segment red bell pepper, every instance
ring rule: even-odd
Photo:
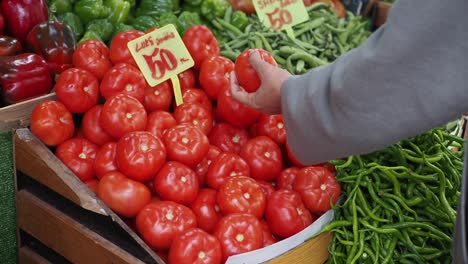
[[[57,20],[53,20],[40,23],[32,28],[27,37],[27,43],[29,50],[30,50],[42,56],[46,60],[50,67],[53,74],[58,74],[67,69],[73,66],[72,58],[76,45],[74,34],[70,27],[63,23]]]
[[[1,0],[1,6],[6,25],[9,35],[14,37],[20,40],[21,42],[25,41],[27,35],[32,28],[39,23],[43,22],[48,20],[48,11],[47,6],[45,0]]]
[[[34,97],[46,94],[51,90],[53,84],[50,69],[48,65],[42,57],[36,54],[30,53],[22,53],[24,54],[14,56],[0,57],[0,81],[2,98],[5,104],[11,104]]]
[[[16,39],[11,37],[5,36],[0,36],[0,57],[6,56],[10,56],[20,54],[22,51],[22,47],[20,42]]]

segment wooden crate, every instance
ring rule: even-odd
[[[36,253],[25,237],[29,237],[68,261],[76,263],[164,263],[149,247],[119,216],[114,213],[91,191],[38,139],[27,128],[17,129],[14,138],[18,187],[17,196],[17,221],[20,232],[20,263],[55,263]],[[331,240],[331,234],[325,233],[266,263],[275,264],[283,263],[312,264],[322,264],[328,259],[328,245]]]

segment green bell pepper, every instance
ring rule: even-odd
[[[153,27],[158,27],[160,26],[158,22],[154,17],[150,16],[146,15],[148,16],[139,16],[133,21],[132,26],[136,29],[144,32],[149,29]]]
[[[212,21],[216,18],[223,18],[227,8],[231,6],[227,0],[203,0],[202,4],[201,5],[201,13],[208,21]]]
[[[76,40],[80,39],[84,32],[84,27],[82,22],[80,18],[75,14],[71,12],[66,12],[68,13],[58,15],[57,18],[59,21],[64,23],[68,25],[72,30],[75,36]]]
[[[182,29],[181,33],[180,31],[181,36],[183,36],[188,28],[193,25],[198,25],[202,24],[199,14],[195,12],[184,11],[179,15],[178,19]]]
[[[104,18],[108,16],[110,11],[108,7],[104,6],[103,1],[104,0],[80,0],[75,3],[74,8],[74,13],[76,13],[81,19],[84,23],[84,24],[88,24],[91,21],[95,19]]]
[[[185,6],[197,7],[201,6],[201,5],[203,1],[204,0],[185,0],[184,2]]]
[[[54,0],[50,2],[49,7],[49,11],[57,15],[64,14],[68,12],[72,12],[72,4],[70,0]]]
[[[243,31],[249,23],[247,15],[243,12],[239,10],[235,11],[234,11],[231,16],[231,24]]]
[[[130,3],[124,0],[105,0],[104,5],[105,6],[109,8],[110,12],[110,14],[108,18],[112,23],[113,25],[117,25],[117,24],[126,22],[127,19],[129,15],[131,7]]]
[[[114,28],[114,30],[112,34],[111,41],[114,37],[114,36],[121,32],[124,32],[136,29],[133,26],[122,23],[121,24],[117,24]]]
[[[140,4],[137,9],[136,12],[136,17],[142,16],[144,15],[158,17],[163,13],[172,12],[174,4],[173,5],[173,0],[141,0]]]
[[[162,27],[169,24],[173,24],[176,28],[179,33],[180,34],[183,30],[181,23],[179,21],[178,17],[172,13],[165,13],[160,16],[159,21],[160,26]]]
[[[99,34],[93,31],[86,31],[82,38],[79,40],[78,45],[83,42],[90,39],[94,39],[102,41],[102,40],[99,35]]]
[[[114,29],[112,23],[107,19],[97,19],[90,22],[87,27],[87,31],[92,31],[98,34],[99,35],[101,40],[105,42],[109,40],[112,35]]]

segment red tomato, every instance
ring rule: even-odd
[[[313,213],[324,213],[331,209],[330,203],[336,204],[339,198],[341,191],[341,187],[331,172],[325,168],[321,167],[307,167],[300,170],[297,175],[292,188],[299,193],[306,207]]]
[[[209,145],[209,150],[207,154],[203,160],[194,168],[194,170],[198,177],[200,187],[205,186],[205,178],[207,173],[210,166],[217,157],[221,154],[221,150],[213,145]]]
[[[251,176],[254,178],[264,180],[271,181],[275,181],[282,168],[282,160],[281,151],[277,144],[271,139],[267,137],[263,136],[259,136],[249,140],[241,149],[240,156],[249,164],[251,172]]]
[[[204,91],[200,89],[190,88],[182,91],[183,102],[186,103],[198,103],[200,104],[209,111],[211,112],[212,110],[212,102]]]
[[[113,64],[123,63],[129,63],[136,67],[138,67],[130,52],[127,46],[128,42],[144,35],[144,33],[140,31],[136,30],[131,30],[129,31],[121,32],[115,35],[112,40],[110,46],[110,59]]]
[[[257,135],[270,137],[272,139],[280,146],[286,144],[286,130],[284,125],[283,116],[281,115],[262,115],[258,121],[256,129]]]
[[[198,195],[194,201],[190,206],[191,209],[197,218],[198,227],[204,230],[209,233],[213,232],[222,216],[218,205],[216,200],[217,194],[216,190],[210,189],[200,189]]]
[[[248,127],[255,123],[260,116],[261,116],[261,112],[258,111],[239,102],[232,97],[229,87],[223,88],[218,97],[218,105],[217,110],[222,119],[225,120],[233,125],[241,127]]]
[[[86,70],[75,68],[69,68],[60,74],[55,86],[55,90],[58,100],[64,104],[71,113],[83,113],[90,109],[93,106],[97,104],[99,96],[99,88],[98,79],[91,73]]]
[[[147,118],[146,112],[142,104],[135,98],[125,94],[117,94],[106,101],[101,112],[100,123],[103,129],[116,139],[118,139],[125,134],[129,132],[143,130],[146,128]]]
[[[145,98],[145,90],[148,85],[142,73],[138,69],[131,65],[126,63],[121,63],[116,65],[106,72],[101,82],[100,89],[102,96],[107,99],[116,94],[123,93],[131,96],[137,99],[142,103],[144,102]]]
[[[170,201],[157,201],[146,205],[146,206],[141,209],[136,218],[136,222],[137,228],[143,239],[153,250],[168,250],[170,247],[175,237],[187,230],[197,226],[196,217],[190,209],[180,204]]]
[[[291,167],[281,171],[276,181],[276,187],[279,191],[279,189],[293,190],[293,184],[296,177],[300,169],[297,167]]]
[[[188,69],[178,74],[178,78],[180,83],[180,87],[182,91],[186,89],[192,88],[195,87],[196,81],[195,73],[190,69]]]
[[[55,146],[72,137],[75,129],[73,118],[71,114],[61,102],[48,100],[39,103],[34,108],[31,115],[31,129],[32,133],[48,146]]]
[[[318,166],[321,166],[327,169],[334,174],[336,171],[336,170],[335,166],[334,166],[328,162],[326,162],[324,163],[318,164]]]
[[[248,214],[233,214],[222,217],[213,235],[217,237],[221,244],[223,257],[223,261],[226,261],[228,257],[234,255],[250,251],[261,248],[263,243],[263,234],[260,222],[255,216]]]
[[[273,244],[277,242],[278,242],[278,240],[272,233],[266,221],[262,219],[261,222],[262,229],[263,233],[263,243],[262,247],[265,247]]]
[[[299,232],[311,224],[315,220],[303,203],[300,196],[297,192],[289,190],[277,190],[268,199],[266,207],[265,217],[272,233],[282,238],[287,238]]]
[[[99,181],[97,179],[93,178],[87,180],[85,180],[84,183],[89,189],[97,195],[98,195],[98,191]]]
[[[242,159],[239,155],[232,153],[221,153],[212,163],[209,167],[205,178],[207,185],[214,189],[219,189],[221,185],[225,183],[228,178],[235,176],[250,176],[250,169],[246,161]]]
[[[194,171],[182,163],[174,161],[169,161],[161,168],[154,179],[154,188],[161,198],[179,203],[184,205],[188,205],[194,201],[197,196],[199,188],[198,178]]]
[[[256,71],[250,63],[249,61],[250,53],[254,51],[258,52],[262,60],[276,67],[278,66],[275,60],[271,54],[267,51],[262,49],[247,49],[240,54],[237,58],[235,64],[235,71],[237,79],[239,83],[247,92],[251,93],[256,91],[261,85],[261,81]]]
[[[105,144],[104,144],[98,152],[97,152],[94,165],[95,175],[96,173],[97,178],[101,179],[103,176],[109,172],[116,171],[118,171],[117,163],[115,158],[116,154],[117,143],[115,142],[109,142]]]
[[[61,143],[57,148],[55,154],[79,179],[83,181],[93,178],[95,174],[94,167],[94,163],[96,155],[99,149],[99,147],[86,139],[82,138],[72,138]]]
[[[167,129],[169,129],[176,126],[177,122],[174,118],[171,113],[164,111],[156,111],[149,114],[147,124],[146,131],[148,131],[154,135],[162,139],[163,135]]]
[[[256,180],[256,182],[262,187],[263,193],[265,194],[266,200],[275,190],[274,183],[271,183],[266,181],[260,180]]]
[[[220,264],[222,255],[220,242],[213,236],[198,228],[194,228],[185,232],[181,235],[176,237],[173,242],[169,252],[169,264]]]
[[[201,25],[193,25],[187,29],[183,37],[183,41],[193,59],[195,64],[194,68],[198,70],[201,66],[204,60],[212,56],[217,56],[220,54],[219,45],[216,39],[210,29],[205,26]]]
[[[106,72],[113,66],[109,58],[109,49],[105,43],[99,40],[91,39],[80,43],[76,49],[73,54],[73,64],[75,67],[87,70],[93,74],[97,79],[101,80]]]
[[[207,136],[199,129],[191,125],[183,124],[184,125],[179,125],[167,130],[163,136],[163,140],[166,147],[168,160],[178,161],[192,168],[202,161],[209,150],[209,141]]]
[[[229,0],[233,9],[236,10],[240,10],[247,14],[253,14],[256,12],[253,4],[253,0]]]
[[[220,186],[217,196],[217,201],[222,213],[225,215],[236,213],[246,213],[251,214],[260,219],[261,219],[265,211],[266,201],[265,195],[262,188],[254,179],[243,176],[234,177],[228,178],[225,183]]]
[[[243,128],[239,128],[231,125],[227,123],[219,123],[214,126],[210,133],[209,137],[210,143],[219,148],[224,152],[236,153],[236,154],[240,153],[241,147],[248,141],[249,137],[247,131]]]
[[[198,128],[207,136],[211,130],[213,126],[213,117],[211,112],[198,103],[188,103],[184,102],[184,103],[176,108],[174,112],[174,117],[179,124],[190,124]]]
[[[234,69],[234,64],[231,60],[221,56],[214,56],[207,59],[202,63],[199,76],[200,84],[210,98],[216,100],[220,91],[224,87],[229,87],[230,83],[230,74]]]
[[[96,144],[100,146],[108,142],[113,141],[112,136],[107,133],[100,125],[100,118],[103,106],[104,105],[96,105],[88,110],[85,114],[82,120],[82,131],[85,138]]]
[[[120,171],[132,179],[142,182],[152,179],[163,165],[166,158],[166,150],[161,140],[150,133],[146,131],[134,131],[126,134],[118,140],[116,151],[116,160]]]
[[[128,178],[123,174],[119,172],[109,172],[100,180],[98,193],[103,202],[116,213],[125,217],[135,217],[146,204],[148,204],[151,198],[151,192],[144,184]]]
[[[157,110],[167,111],[172,103],[173,95],[173,91],[169,82],[166,81],[153,87],[147,85],[145,91],[144,106],[148,112],[159,111]]]

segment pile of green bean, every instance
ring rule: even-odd
[[[293,74],[301,74],[306,72],[312,68],[330,63],[344,53],[358,46],[367,39],[370,34],[371,23],[369,19],[361,16],[355,16],[348,11],[347,18],[338,19],[329,5],[322,3],[316,3],[306,8],[311,19],[293,27],[295,38],[290,38],[284,31],[276,31],[266,28],[255,15],[249,16],[249,23],[243,32],[230,24],[229,15],[226,15],[224,19],[217,19],[212,21],[213,26],[217,28],[222,36],[220,42],[221,54],[226,57],[235,60],[240,53],[246,49],[251,48],[262,48],[272,53],[275,59],[280,66]]]
[[[438,128],[391,146],[383,150],[364,156],[352,156],[345,160],[331,161],[337,168],[337,180],[342,184],[343,194],[342,204],[335,206],[335,219],[323,229],[333,233],[333,240],[329,248],[329,263],[452,263],[452,238],[458,200],[460,195],[461,177],[463,162],[463,139],[452,135],[446,129]],[[453,147],[459,150],[454,151]]]

